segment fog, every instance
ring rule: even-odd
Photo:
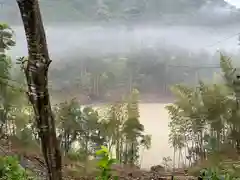
[[[67,27],[59,26],[46,26],[47,39],[49,46],[49,50],[53,59],[56,60],[68,58],[69,54],[73,56],[81,54],[88,54],[129,52],[135,49],[148,48],[146,47],[154,48],[161,47],[168,48],[179,47],[184,48],[190,51],[195,51],[206,50],[213,53],[219,49],[224,49],[228,51],[234,52],[238,50],[238,38],[237,33],[239,32],[240,26],[233,26],[218,28],[214,28],[203,26],[141,26],[129,28],[122,26],[116,27],[82,26],[72,25]],[[16,38],[17,44],[10,53],[14,56],[21,56],[27,54],[27,47],[23,28],[19,26],[12,27],[16,33]]]
[[[137,49],[146,48],[159,48],[157,47],[171,48],[174,53],[174,48],[180,47],[188,50],[194,52],[205,50],[211,53],[215,52],[219,49],[223,49],[232,52],[238,51],[238,34],[240,26],[229,26],[216,28],[204,26],[169,26],[165,25],[159,26],[140,26],[128,28],[123,26],[113,27],[89,26],[71,25],[66,27],[56,25],[54,26],[46,26],[47,39],[51,56],[55,62],[58,61],[69,61],[69,54],[76,57],[82,54],[97,54],[108,53],[129,52]],[[168,156],[172,157],[172,150],[168,142],[168,135],[169,131],[168,126],[169,119],[167,111],[163,107],[167,104],[162,104],[140,104],[140,117],[141,123],[145,126],[146,132],[152,135],[152,146],[150,150],[145,150],[141,152],[141,162],[142,168],[149,168],[153,165],[159,164],[162,162],[162,158]],[[27,47],[23,28],[19,26],[12,27],[16,33],[17,46],[10,53],[15,56],[27,54]]]
[[[110,53],[126,53],[147,48],[164,48],[169,49],[174,53],[175,49],[182,48],[190,52],[195,52],[206,51],[213,54],[220,49],[234,53],[239,52],[239,39],[238,35],[240,31],[240,23],[226,23],[231,17],[236,18],[236,13],[239,11],[231,6],[224,8],[219,6],[213,7],[209,5],[201,8],[193,14],[179,17],[175,19],[176,16],[168,15],[163,16],[164,23],[151,23],[139,25],[86,25],[74,23],[56,23],[53,25],[46,24],[45,27],[50,54],[53,62],[67,62],[74,58],[76,59],[81,55],[98,55]],[[146,132],[152,135],[152,149],[141,152],[142,157],[141,162],[143,168],[148,168],[153,165],[161,163],[163,157],[172,156],[172,150],[168,143],[168,135],[169,131],[168,126],[169,119],[167,111],[164,108],[166,104],[140,104],[140,121],[145,126]],[[10,24],[16,35],[16,45],[9,53],[14,58],[18,56],[27,56],[27,48],[26,39],[23,27],[19,25],[12,25]],[[182,19],[194,24],[181,23],[178,22],[183,17],[187,19]],[[216,26],[211,25],[211,22],[223,24]]]
[[[234,6],[223,1],[213,3],[209,2],[193,11],[190,10],[186,13],[177,14],[171,13],[162,14],[158,22],[153,22],[147,21],[147,24],[139,23],[143,25],[134,25],[129,22],[129,26],[119,25],[106,26],[90,25],[85,25],[74,22],[76,21],[66,23],[57,21],[55,21],[55,25],[51,25],[48,21],[50,17],[43,13],[43,18],[47,35],[47,39],[51,56],[56,61],[62,59],[66,59],[69,54],[76,56],[80,53],[85,54],[128,52],[137,49],[149,47],[162,47],[174,49],[173,47],[179,47],[184,48],[190,51],[199,51],[204,49],[212,53],[219,49],[224,49],[228,51],[234,52],[238,50],[238,39],[237,34],[240,30],[239,17],[240,19],[240,10]],[[23,27],[19,25],[15,26],[10,23],[11,27],[15,30],[16,34],[17,46],[12,50],[11,55],[16,56],[27,55],[27,47]],[[4,14],[0,13],[0,17],[6,17],[3,15],[8,15],[16,16],[14,20],[19,23],[21,23],[20,16],[16,3],[12,0],[8,0],[3,7],[5,7],[6,13]],[[44,13],[45,4],[40,2],[43,7],[43,11]],[[14,8],[16,10],[15,14],[11,14]],[[53,14],[57,12],[57,10],[53,10]],[[64,16],[68,16],[69,10]],[[7,11],[10,6],[12,10]]]

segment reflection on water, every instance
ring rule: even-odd
[[[152,136],[152,144],[151,149],[147,150],[144,150],[143,155],[142,163],[142,168],[148,168],[152,166],[152,165],[161,164],[162,162],[162,158],[168,156],[172,157],[173,153],[172,149],[168,143],[168,136],[169,130],[168,128],[169,116],[166,109],[164,107],[168,104],[151,103],[153,104],[140,104],[140,119],[141,123],[145,126],[145,130],[147,134],[151,134]]]

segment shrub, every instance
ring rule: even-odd
[[[112,171],[111,166],[117,162],[117,160],[115,159],[110,158],[110,154],[107,148],[103,146],[101,146],[101,149],[96,152],[96,154],[99,158],[98,163],[97,165],[101,172],[100,176],[99,176],[95,179],[100,180],[109,180],[113,177],[116,180],[119,178],[117,176],[113,176],[113,175]]]
[[[5,157],[0,157],[0,179],[3,180],[29,180],[31,179],[25,169],[20,166],[18,161],[17,158],[18,157],[10,156],[3,156]]]
[[[207,169],[203,169],[200,173],[200,177],[205,180],[240,180],[240,177],[237,177],[232,174],[233,173],[227,173],[229,172],[222,173],[222,171],[218,168],[209,168]]]

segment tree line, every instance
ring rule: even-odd
[[[232,160],[233,165],[240,153],[239,126],[239,70],[233,66],[232,62],[228,57],[221,55],[220,66],[221,64],[221,81],[216,83],[207,83],[200,80],[197,86],[176,85],[172,87],[172,91],[175,95],[176,101],[172,104],[166,107],[172,120],[169,124],[170,132],[169,139],[174,149],[174,158],[176,151],[180,152],[178,158],[182,158],[182,163],[191,166],[208,159],[216,163],[216,155],[220,155],[217,161],[219,167],[222,160]],[[238,167],[232,167],[228,169],[230,171]],[[220,166],[224,169],[223,165]]]
[[[212,55],[205,51],[190,53],[183,49],[176,48],[171,50],[163,48],[151,48],[147,49],[142,49],[127,53],[110,54],[102,55],[80,55],[77,57],[73,57],[69,54],[68,61],[55,66],[50,69],[49,76],[51,84],[51,89],[56,92],[65,89],[65,94],[74,90],[73,94],[77,96],[79,94],[87,96],[93,101],[101,100],[103,101],[120,100],[122,95],[126,95],[132,91],[132,89],[137,89],[141,92],[141,97],[143,100],[145,95],[152,95],[154,100],[171,96],[171,93],[169,89],[172,85],[181,83],[193,85],[197,84],[199,79],[206,79],[210,82],[213,78],[215,73],[220,71],[219,54]]]

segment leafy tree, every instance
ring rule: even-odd
[[[13,39],[13,35],[14,35],[13,31],[8,25],[4,23],[0,23],[0,52],[2,57],[2,52],[4,55],[5,51],[5,50],[9,50],[11,47],[15,46],[15,40]]]
[[[135,89],[134,89],[127,101],[127,113],[128,117],[126,121],[124,122],[123,127],[123,132],[125,135],[126,140],[125,147],[125,153],[124,151],[125,157],[125,163],[129,163],[132,165],[136,164],[138,159],[139,159],[139,142],[140,144],[139,138],[144,137],[143,134],[144,130],[144,126],[140,123],[139,118],[138,98],[138,91]]]
[[[5,125],[5,133],[12,133],[14,134],[15,133],[10,130],[14,131],[14,127],[13,129],[10,128],[12,123],[13,125],[14,123],[15,111],[17,106],[21,109],[24,105],[25,103],[23,94],[18,87],[14,88],[12,81],[13,77],[14,77],[12,72],[13,68],[13,65],[11,61],[11,58],[6,54],[7,50],[8,50],[15,45],[15,42],[13,38],[14,33],[13,32],[9,26],[5,24],[0,24],[0,47],[1,51],[0,58],[0,97],[1,101],[0,103],[1,107],[0,111],[1,131],[2,134],[3,132],[4,134],[3,129]]]
[[[63,149],[64,149],[67,154],[71,147],[73,142],[77,140],[78,132],[78,131],[80,128],[79,121],[81,121],[82,111],[81,113],[80,107],[76,101],[74,100],[69,101],[71,102],[65,102],[60,104],[57,111],[57,118],[58,122],[57,124],[57,128],[60,129],[60,133],[59,137],[61,140],[61,144]]]
[[[115,146],[116,156],[116,157],[119,161],[121,164],[123,161],[123,148],[125,140],[124,133],[123,134],[124,124],[127,119],[127,113],[126,106],[123,102],[119,102],[117,103],[111,104],[107,110],[106,116],[103,121],[104,129],[104,136],[107,142],[109,142],[107,148],[108,146],[109,151],[111,152],[113,146]]]
[[[80,146],[80,150],[86,155],[86,157],[93,154],[95,145],[99,146],[103,144],[104,138],[101,138],[101,132],[103,129],[102,124],[98,122],[99,118],[98,112],[90,107],[83,107],[74,99],[68,102],[61,103],[57,106],[56,111],[57,127],[60,131],[59,137],[61,140],[62,149],[64,150],[66,154],[72,149],[72,145],[76,142],[78,142]]]
[[[169,137],[171,143],[175,149],[188,148],[188,159],[195,161],[206,159],[209,154],[214,149],[215,152],[222,152],[225,145],[230,143],[239,153],[239,142],[238,137],[239,133],[238,112],[238,108],[236,98],[237,90],[236,88],[237,84],[233,83],[236,76],[233,71],[234,69],[229,59],[225,56],[221,55],[220,64],[222,69],[222,73],[225,80],[224,84],[207,84],[201,81],[199,83],[195,88],[182,85],[177,85],[172,88],[173,93],[176,95],[177,99],[175,103],[166,107],[169,112],[171,119],[169,126],[171,130]],[[214,142],[214,147],[209,148],[209,143],[213,145]]]

